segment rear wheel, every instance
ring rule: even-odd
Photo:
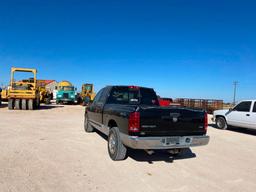
[[[22,99],[22,105],[21,103],[22,107],[22,110],[27,110],[27,100],[26,99]]]
[[[15,99],[15,108],[16,110],[20,110],[21,108],[21,100],[19,99]]]
[[[51,101],[50,97],[47,97],[45,100],[45,104],[50,104],[50,99]]]
[[[110,156],[112,160],[117,161],[124,160],[127,156],[127,149],[123,144],[120,137],[119,131],[117,127],[113,127],[110,131],[108,139],[108,150],[109,156]]]
[[[28,102],[28,109],[30,110],[34,110],[34,106],[35,108],[34,103],[33,99],[29,99]]]
[[[90,124],[88,120],[88,116],[86,113],[84,121],[84,128],[85,132],[89,133],[94,131],[94,129]]]
[[[225,118],[221,117],[217,117],[216,120],[216,125],[219,129],[223,129],[226,130],[228,128]]]
[[[39,109],[40,107],[40,96],[38,96],[35,101],[35,107],[33,108]]]
[[[9,110],[13,110],[14,108],[14,100],[13,99],[9,99],[8,102],[8,108]]]

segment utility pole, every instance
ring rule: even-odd
[[[234,81],[233,83],[234,87],[234,91],[233,104],[234,106],[236,103],[236,97],[237,89],[238,81]]]

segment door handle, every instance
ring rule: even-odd
[[[246,116],[250,116],[250,114],[246,114]]]

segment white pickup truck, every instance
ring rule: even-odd
[[[230,126],[239,127],[243,128],[254,129],[256,130],[256,100],[245,100],[247,101],[242,101],[235,106],[234,108],[227,110],[218,110],[214,111],[213,116],[213,121],[217,122],[216,123],[216,126],[221,129],[227,129],[229,125]]]

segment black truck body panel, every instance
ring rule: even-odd
[[[94,102],[87,107],[86,112],[89,120],[92,124],[92,126],[103,126],[110,128],[114,126],[119,128],[120,133],[132,136],[146,137],[165,136],[199,136],[207,134],[204,126],[205,116],[205,112],[201,110],[197,110],[180,107],[160,107],[155,99],[157,98],[153,89],[145,88],[140,87],[140,88],[135,87],[129,94],[129,103],[124,102],[123,98],[119,100],[118,90],[124,90],[128,89],[128,86],[108,86],[99,91],[95,98]],[[130,114],[136,111],[140,113],[140,131],[135,133],[131,133],[128,131],[129,117]],[[119,103],[113,103],[111,98],[114,93]],[[142,93],[148,93],[152,95],[151,98]],[[130,94],[134,97],[130,100]],[[116,89],[116,92],[112,91]],[[131,100],[134,103],[130,103]],[[151,100],[153,104],[150,104]]]

